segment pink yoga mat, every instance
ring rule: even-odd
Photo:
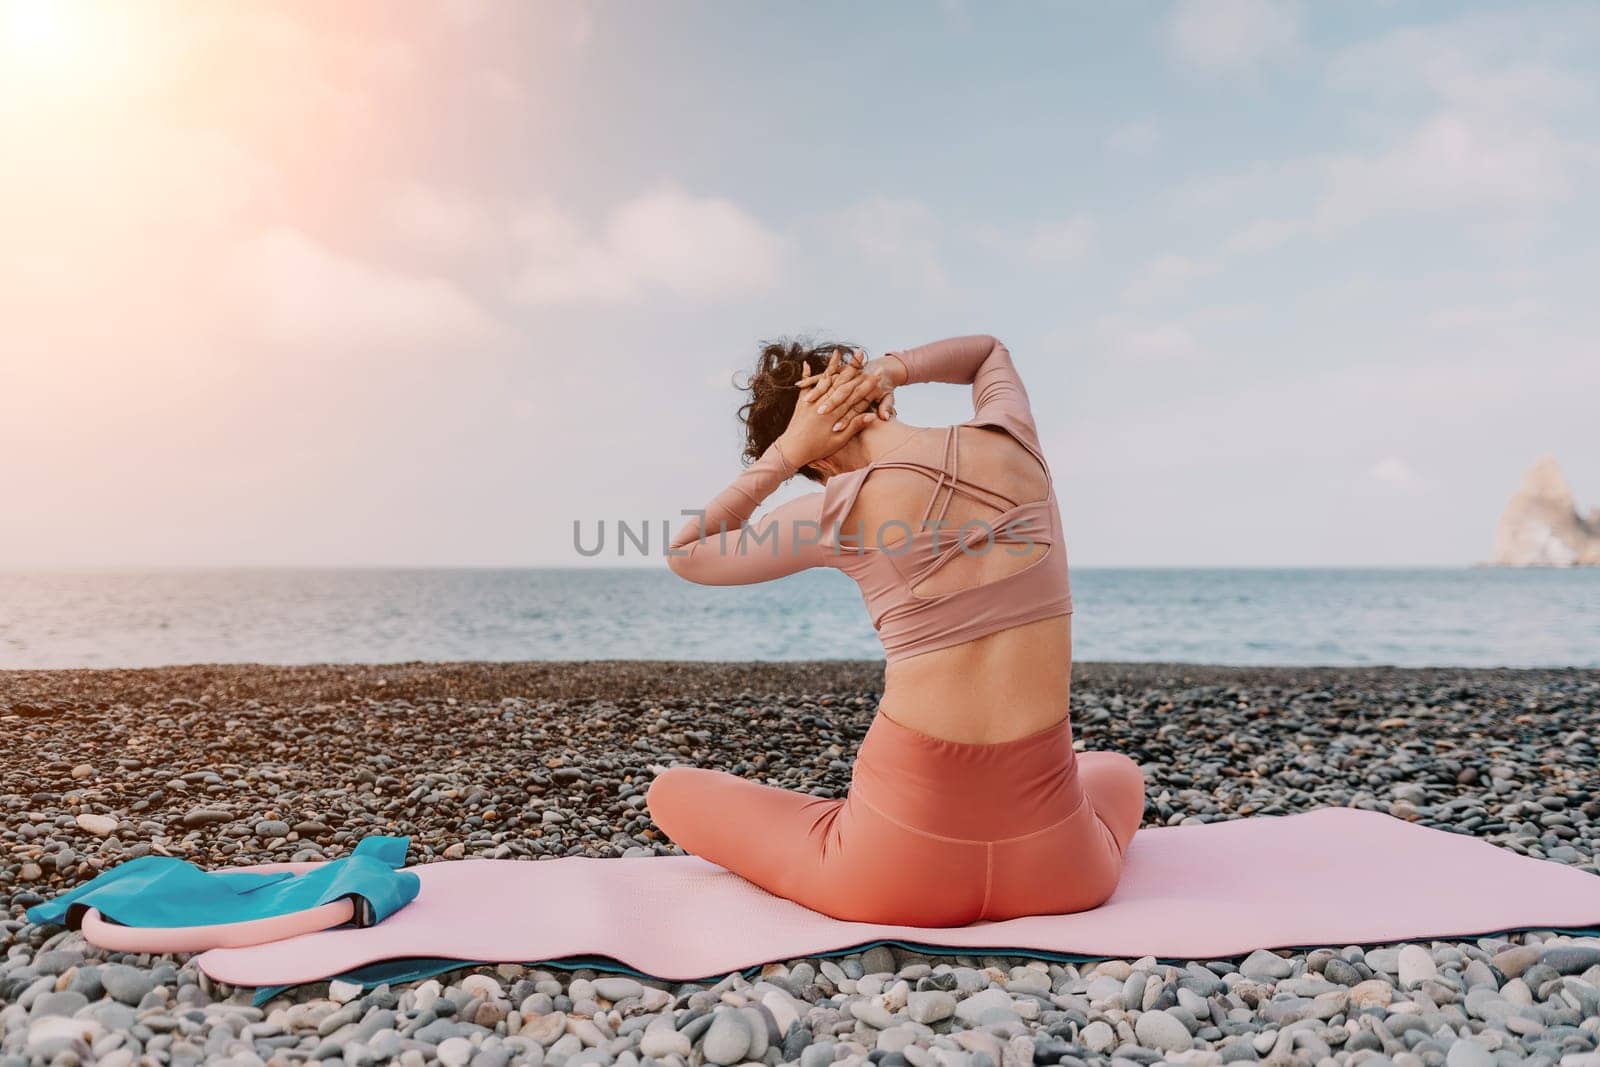
[[[1141,830],[1130,848],[1122,881],[1110,902],[1089,912],[978,923],[959,928],[923,928],[838,921],[765,892],[712,863],[686,856],[625,859],[465,860],[413,866],[423,883],[417,899],[375,927],[326,931],[253,947],[210,950],[197,963],[213,979],[241,986],[293,985],[323,979],[379,960],[430,957],[491,962],[535,962],[580,955],[601,955],[662,979],[693,980],[772,961],[826,953],[884,939],[958,951],[1010,949],[1103,957],[1213,958],[1275,947],[1364,944],[1530,928],[1600,927],[1600,878],[1550,861],[1525,858],[1482,841],[1355,809],[1329,808],[1295,815]]]

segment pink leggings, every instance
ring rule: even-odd
[[[723,866],[770,892],[839,919],[927,927],[951,926],[1027,915],[1067,913],[1096,907],[1110,897],[1120,876],[1123,855],[1144,813],[1144,780],[1136,763],[1117,753],[1074,753],[1068,720],[1016,740],[985,745],[939,739],[900,724],[878,712],[859,748],[847,797],[831,800],[753,782],[722,771],[671,767],[654,779],[647,796],[649,811],[664,834],[686,851]]]

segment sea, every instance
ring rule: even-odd
[[[810,571],[752,587],[702,587],[684,581],[662,567],[489,569],[226,569],[0,573],[0,668],[139,667],[207,663],[279,664],[622,659],[721,660],[875,659],[882,655],[855,585],[838,571]],[[1082,661],[1158,661],[1232,665],[1561,666],[1600,667],[1600,569],[1078,569],[1073,569],[1075,658]]]

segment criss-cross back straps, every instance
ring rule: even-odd
[[[1021,506],[1021,502],[1016,502],[996,491],[962,480],[945,482],[943,487],[1001,511],[1009,511]],[[873,465],[873,470],[891,468],[915,470],[937,479],[941,470],[931,465],[909,460],[901,461],[880,461]],[[930,520],[931,502],[921,521],[925,524]]]
[[[990,545],[1001,544],[1031,545],[1051,542],[1048,531],[1041,531],[1031,524],[1023,531],[1016,530],[1009,520],[998,525],[978,520],[964,526],[958,531],[947,534],[948,540],[939,542],[935,555],[909,578],[909,584],[914,587],[923,583],[952,561],[975,550],[977,546],[986,542]]]
[[[922,527],[926,528],[940,494],[948,487],[949,491],[942,506],[939,510],[938,520],[943,521],[956,492],[955,485],[960,482],[958,446],[959,436],[954,425],[948,427],[938,476],[921,521]]]
[[[892,468],[915,470],[935,478],[935,485],[921,520],[919,529],[929,529],[930,523],[943,522],[954,498],[958,493],[1005,514],[1024,506],[1001,493],[962,479],[959,475],[959,436],[955,425],[948,428],[941,465],[937,466],[914,460],[887,460],[874,463],[873,469]],[[1038,540],[1037,536],[1019,535],[1007,523],[996,527],[979,519],[957,534],[943,532],[934,556],[909,579],[911,586],[921,584],[958,555],[971,551],[975,543],[985,542],[1022,544]],[[942,493],[945,498],[935,517],[934,510]]]
[[[916,460],[881,460],[870,465],[872,470],[892,468],[914,470],[934,478],[935,486],[920,522],[923,529],[933,517],[933,509],[940,493],[948,491],[938,519],[943,520],[954,497],[958,493],[1000,511],[1014,510],[1021,504],[1001,493],[962,479],[954,468],[958,458],[955,442],[955,427],[949,427],[943,464],[936,466]]]

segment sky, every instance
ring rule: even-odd
[[[739,472],[736,373],[750,368],[762,340],[801,334],[886,351],[957,334],[991,333],[1006,341],[1031,392],[1075,566],[1461,565],[1488,559],[1500,510],[1539,455],[1557,456],[1585,509],[1600,505],[1600,320],[1592,279],[1600,275],[1600,8],[1590,4],[1176,2],[1163,4],[433,2],[427,5],[0,0],[0,567],[581,565],[572,534],[626,521],[655,528],[702,504]],[[931,385],[900,390],[901,416],[920,425],[966,418],[967,391]],[[662,565],[635,552],[594,562]]]

